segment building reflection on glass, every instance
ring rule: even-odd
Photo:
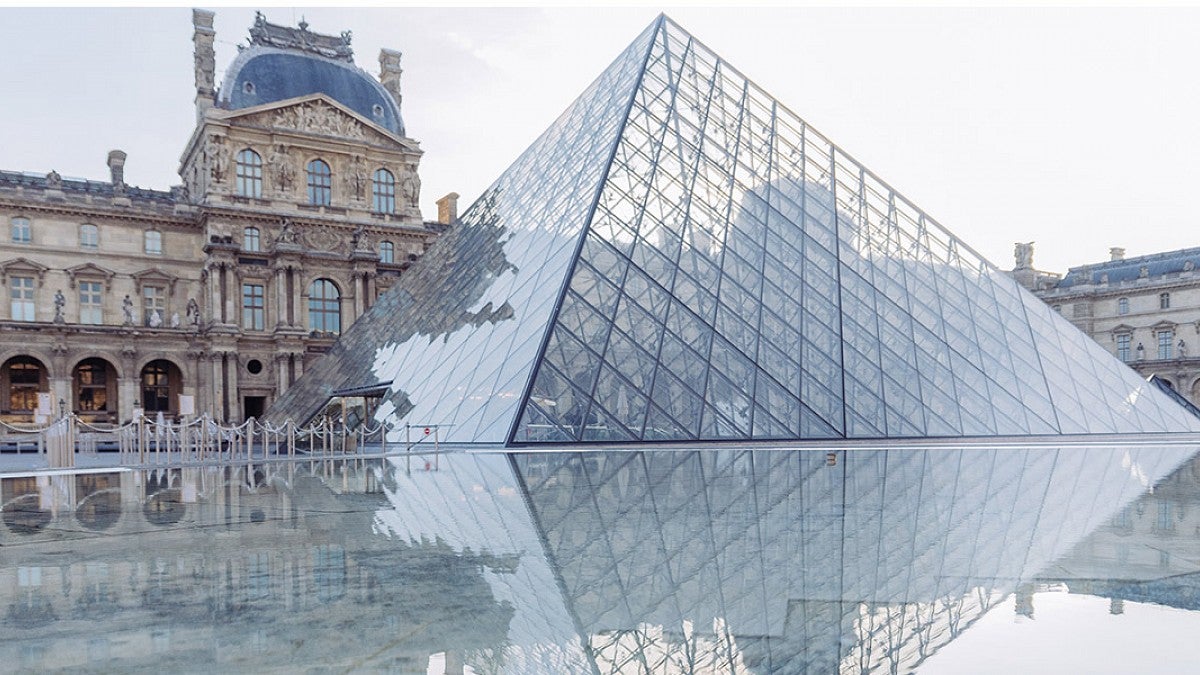
[[[1060,591],[1103,597],[1114,620],[1130,621],[1126,603],[1155,603],[1196,610],[1195,561],[1200,560],[1200,465],[1191,448],[1037,448],[846,451],[745,450],[446,455],[431,469],[423,460],[280,463],[247,467],[81,473],[1,479],[0,660],[23,669],[164,670],[207,664],[226,671],[316,667],[413,673],[628,673],[909,672],[1012,597],[1017,619],[1033,621],[1041,592]]]

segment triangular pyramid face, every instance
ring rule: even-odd
[[[1196,427],[1179,409],[1056,314],[668,19],[657,32],[595,209],[512,442],[945,437],[1184,430]]]
[[[393,387],[380,409],[394,427],[440,425],[441,441],[503,443],[509,434],[563,282],[595,198],[655,30],[650,26],[559,118],[434,245],[367,313],[360,317],[325,356],[274,404],[267,419],[307,419],[320,410],[333,392],[344,387],[391,381]],[[403,429],[396,429],[394,437],[403,438]]]
[[[335,346],[272,409],[271,418],[308,418],[339,388],[391,382],[378,415],[402,438],[404,425],[440,426],[443,441],[501,443],[942,437],[1200,430],[1197,421],[664,16],[659,18],[600,77]]]

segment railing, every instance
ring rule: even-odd
[[[330,418],[304,426],[289,420],[278,426],[252,418],[240,424],[222,424],[205,415],[178,423],[141,416],[120,425],[94,425],[68,414],[45,426],[0,424],[0,451],[22,453],[34,452],[44,457],[49,468],[69,468],[81,465],[142,467],[205,464],[235,464],[275,459],[359,457],[418,452],[440,452],[439,425],[406,425],[403,442],[389,441],[388,433],[392,428],[382,423],[374,426],[360,425],[350,430]]]

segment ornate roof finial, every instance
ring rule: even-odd
[[[298,25],[301,31],[307,32],[309,24],[306,21],[304,16],[302,15],[301,19]]]

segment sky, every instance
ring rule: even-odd
[[[762,8],[670,7],[665,11],[682,26],[994,263],[1011,269],[1014,242],[1035,242],[1034,266],[1051,272],[1108,259],[1108,247],[1123,246],[1131,256],[1200,245],[1191,199],[1200,176],[1200,81],[1193,72],[1200,59],[1200,8],[1025,8],[1010,8]],[[403,51],[403,103],[406,131],[423,147],[421,207],[427,219],[436,217],[435,199],[458,191],[461,213],[658,14],[659,8],[447,8],[342,9],[267,7],[268,21],[292,25],[303,17],[317,33],[352,31],[356,63],[376,75],[380,46]],[[127,152],[126,181],[161,190],[178,183],[178,160],[195,124],[190,9],[0,8],[0,43],[5,46],[0,79],[0,168],[105,180],[107,151],[118,148]],[[254,20],[251,9],[216,7],[218,82]]]
[[[969,673],[976,675],[1019,673],[1085,673],[1093,675],[1151,672],[1167,673],[1193,672],[1200,657],[1200,647],[1195,639],[1200,620],[1196,612],[1155,604],[1125,601],[1123,615],[1109,614],[1110,599],[1058,591],[1033,594],[1034,619],[1016,616],[1014,597],[1010,596],[921,664],[921,675]]]

